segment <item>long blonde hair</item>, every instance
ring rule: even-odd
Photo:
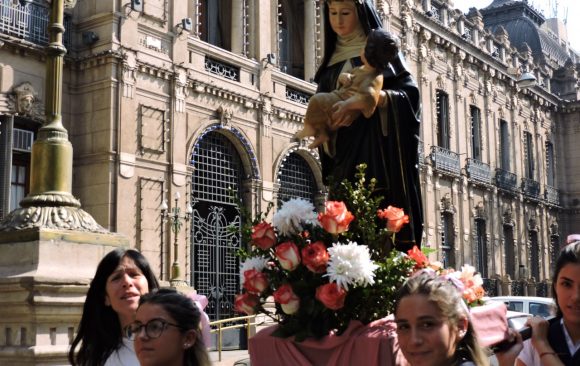
[[[409,278],[399,290],[395,306],[395,318],[401,300],[405,297],[413,295],[423,295],[427,297],[429,301],[436,305],[452,327],[457,328],[459,320],[465,316],[469,320],[466,333],[456,346],[456,350],[454,356],[451,366],[459,365],[463,362],[470,361],[474,363],[478,366],[489,366],[488,356],[480,346],[477,340],[475,332],[470,320],[467,308],[458,289],[449,281],[439,277],[434,277],[426,272]]]

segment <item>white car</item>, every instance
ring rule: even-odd
[[[556,307],[553,299],[544,297],[522,296],[500,296],[488,298],[488,300],[495,301],[500,301],[506,304],[508,310],[530,314],[536,316],[541,316],[545,318],[551,316],[555,315],[555,311]]]

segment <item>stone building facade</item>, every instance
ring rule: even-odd
[[[311,81],[322,56],[322,12],[319,0],[164,0],[124,1],[78,0],[75,7],[66,11],[63,120],[74,148],[73,193],[102,226],[128,237],[132,246],[146,254],[162,281],[171,279],[171,264],[176,259],[187,282],[210,299],[209,314],[215,319],[231,316],[231,297],[238,287],[236,250],[240,245],[239,236],[227,230],[228,225],[239,224],[240,215],[231,197],[233,192],[253,214],[265,209],[268,203],[299,195],[320,205],[326,195],[317,153],[290,139],[301,126],[307,101],[317,88]],[[423,109],[419,152],[425,223],[424,242],[437,250],[437,257],[454,267],[471,262],[488,280],[490,292],[546,294],[552,260],[567,234],[580,231],[580,148],[576,142],[580,138],[579,57],[569,46],[557,20],[546,20],[525,2],[496,0],[487,8],[463,14],[448,0],[375,0],[386,27],[400,36],[409,67],[420,87]],[[48,9],[45,1],[0,0],[0,179],[0,218],[10,212],[27,193],[31,141],[44,118],[44,47],[47,42]],[[166,201],[168,214],[178,207],[182,216],[191,204],[192,212],[181,231],[173,232],[168,218],[160,211]],[[514,26],[501,14],[516,14],[531,28],[523,30]],[[526,88],[517,80],[526,73],[533,73],[537,85]],[[0,330],[0,347],[19,342],[7,340]],[[535,35],[535,42],[524,35]]]

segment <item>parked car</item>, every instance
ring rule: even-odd
[[[530,314],[536,316],[541,316],[545,318],[550,316],[555,315],[555,303],[553,298],[525,296],[500,296],[488,298],[492,301],[500,301],[505,303],[508,310]]]

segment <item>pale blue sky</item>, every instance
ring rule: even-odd
[[[572,47],[575,51],[580,52],[580,22],[577,17],[580,16],[580,0],[528,0],[529,5],[530,4],[535,8],[541,11],[546,18],[551,18],[554,14],[554,9],[557,9],[557,17],[563,19],[566,15],[566,8],[567,10],[567,35]],[[467,12],[469,8],[474,7],[480,9],[485,7],[492,3],[493,0],[454,0],[454,7],[460,9],[465,12]]]

